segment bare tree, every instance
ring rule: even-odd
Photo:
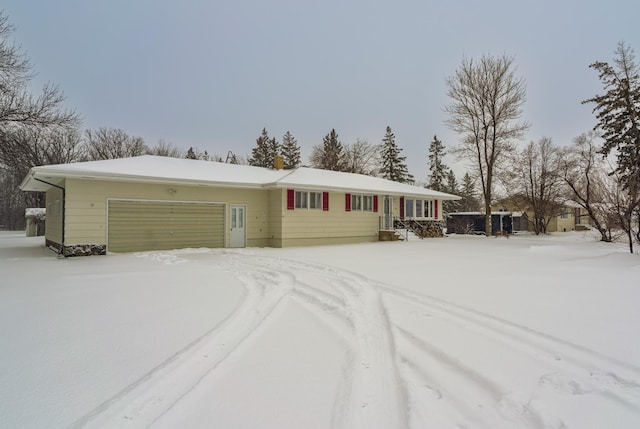
[[[148,154],[152,155],[168,157],[177,158],[182,158],[183,154],[174,144],[163,139],[160,139],[156,145],[149,148],[148,150]]]
[[[7,131],[7,127],[21,125],[42,127],[53,126],[67,126],[74,127],[80,124],[79,117],[73,110],[62,110],[62,104],[65,99],[64,95],[57,86],[49,83],[44,86],[41,94],[35,98],[29,91],[28,85],[35,75],[32,70],[32,65],[27,57],[11,39],[14,29],[4,12],[0,10],[0,127]]]
[[[491,233],[491,207],[494,176],[515,147],[514,143],[521,138],[529,126],[526,122],[519,122],[526,97],[525,81],[521,78],[516,77],[513,64],[514,58],[506,55],[498,57],[483,55],[478,63],[468,59],[463,59],[462,63],[454,75],[447,78],[448,95],[452,101],[444,110],[450,115],[446,123],[451,129],[462,135],[462,142],[455,152],[459,157],[468,159],[472,164],[480,181],[486,214],[485,221],[485,233],[488,237]]]
[[[2,191],[0,195],[0,223],[11,229],[24,228],[24,208],[29,207],[44,207],[44,193],[21,192],[19,186],[31,167],[35,166],[68,163],[77,160],[80,143],[79,133],[74,129],[62,127],[44,128],[22,126],[16,128],[11,132],[0,132],[0,187]]]
[[[613,173],[606,176],[602,190],[602,196],[603,200],[601,205],[608,230],[621,230],[627,240],[630,253],[634,253],[634,240],[640,243],[640,219],[637,218],[640,211],[640,192],[630,192],[627,179],[621,173],[614,171]]]
[[[603,182],[605,176],[601,156],[599,155],[600,147],[596,142],[597,135],[592,131],[587,134],[582,134],[574,139],[573,144],[562,153],[561,170],[563,179],[569,189],[569,198],[587,211],[590,221],[601,234],[601,241],[610,242],[612,238],[601,212],[603,196],[602,194]]]
[[[377,161],[378,146],[371,144],[365,139],[357,138],[352,144],[346,145],[344,149],[347,165],[344,171],[355,173],[369,175],[375,175],[379,168]]]
[[[563,183],[559,170],[560,164],[560,150],[554,146],[550,138],[544,137],[538,143],[530,142],[520,154],[520,163],[519,180],[522,193],[526,195],[527,201],[533,213],[533,219],[529,219],[533,224],[536,235],[547,232],[548,225],[552,217],[561,214],[564,200]]]
[[[89,129],[85,131],[85,137],[83,147],[85,160],[99,160],[130,157],[142,155],[148,152],[148,149],[141,137],[131,136],[121,129],[102,127],[94,131]]]

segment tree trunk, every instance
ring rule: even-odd
[[[492,228],[491,216],[491,212],[490,195],[489,197],[485,197],[485,234],[488,238],[489,237],[491,236]]]

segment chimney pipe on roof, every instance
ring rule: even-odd
[[[274,168],[277,170],[283,170],[284,168],[284,159],[282,156],[278,155],[274,157]]]

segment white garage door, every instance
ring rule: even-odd
[[[211,248],[224,247],[225,215],[225,204],[208,203],[147,201],[142,200],[108,200],[108,237],[107,250],[111,252],[127,252],[149,250],[163,250],[193,247],[207,247]]]

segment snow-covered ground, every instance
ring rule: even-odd
[[[568,233],[544,237],[489,238],[468,236],[352,245],[277,249],[199,249],[60,259],[44,249],[42,237],[27,238],[21,233],[0,233],[0,428],[114,427],[195,428],[635,428],[640,427],[640,256],[626,254],[626,246],[600,243],[587,233]]]

